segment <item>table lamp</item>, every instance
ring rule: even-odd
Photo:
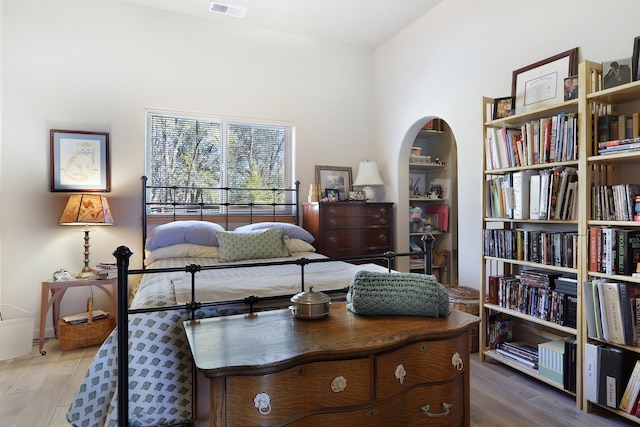
[[[60,225],[77,225],[84,226],[84,259],[84,266],[79,276],[83,278],[88,277],[91,272],[89,256],[89,247],[90,249],[89,239],[90,225],[112,225],[114,222],[109,207],[106,196],[87,194],[80,194],[76,195],[71,195],[59,221]]]
[[[378,171],[377,165],[375,161],[364,161],[359,164],[358,174],[353,185],[356,186],[364,186],[363,191],[364,191],[366,200],[371,202],[375,201],[375,194],[372,186],[380,186],[384,185],[381,177]]]

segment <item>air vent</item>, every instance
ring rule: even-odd
[[[226,15],[231,16],[238,18],[244,18],[247,12],[247,8],[238,6],[228,5],[216,2],[211,2],[209,10],[212,12]]]

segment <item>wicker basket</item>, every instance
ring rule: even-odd
[[[478,316],[480,303],[478,290],[473,288],[462,286],[447,286],[446,289],[448,293],[451,308]],[[470,339],[470,351],[473,353],[479,351],[479,329],[477,327],[471,330]]]
[[[94,321],[92,316],[93,308],[93,303],[90,297],[87,303],[87,309],[89,316],[88,322],[83,323],[73,324],[66,322],[62,319],[58,319],[58,338],[60,346],[63,351],[93,346],[102,344],[111,332],[116,327],[116,320],[111,312],[108,317],[100,319]]]

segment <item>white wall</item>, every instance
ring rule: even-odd
[[[68,195],[49,192],[49,128],[111,132],[112,190],[108,195],[116,226],[99,228],[91,234],[91,263],[113,259],[112,253],[118,245],[128,245],[135,253],[130,265],[140,266],[140,178],[144,171],[144,113],[146,106],[295,122],[297,134],[295,177],[301,181],[303,199],[314,178],[314,164],[357,167],[365,148],[373,142],[373,51],[321,42],[285,34],[247,28],[236,24],[220,25],[207,20],[121,3],[78,0],[4,0],[3,16],[2,109],[2,136],[0,172],[0,232],[3,250],[0,259],[0,289],[3,302],[36,311],[40,302],[40,282],[58,268],[79,271],[83,260],[83,234],[57,224]],[[82,290],[64,298],[63,312],[82,311],[88,294]],[[5,307],[2,313],[7,319],[21,314]]]
[[[390,160],[384,167],[387,177],[394,177],[385,188],[389,199],[398,201],[398,206],[409,206],[405,182],[407,174],[406,162],[411,144],[424,117],[435,116],[444,118],[452,129],[458,145],[459,281],[461,285],[479,288],[481,263],[482,110],[482,96],[498,97],[510,95],[512,71],[575,47],[580,47],[580,58],[597,62],[632,56],[634,38],[640,35],[636,19],[640,14],[640,2],[633,0],[615,0],[606,4],[591,0],[548,0],[526,1],[500,0],[445,0],[432,11],[375,51],[376,131],[377,157]],[[408,230],[408,217],[398,209],[397,230]],[[396,248],[408,247],[406,233],[397,232]]]

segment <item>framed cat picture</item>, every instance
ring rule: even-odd
[[[110,192],[110,187],[109,136],[108,132],[98,132],[51,129],[50,134],[50,192]]]

